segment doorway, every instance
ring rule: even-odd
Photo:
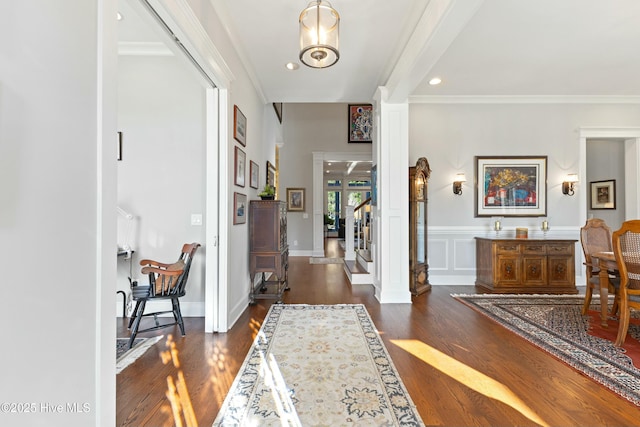
[[[122,155],[118,165],[118,206],[135,216],[134,232],[130,242],[135,254],[131,262],[135,278],[137,262],[141,257],[172,261],[177,256],[183,243],[198,242],[204,245],[197,264],[192,268],[186,297],[180,302],[185,316],[204,316],[210,332],[220,325],[226,329],[226,320],[213,317],[226,315],[226,307],[220,309],[224,299],[219,299],[218,245],[219,233],[219,181],[218,120],[210,119],[219,115],[219,92],[204,70],[171,31],[171,22],[166,11],[154,9],[145,1],[121,0],[118,8],[123,18],[119,23],[118,104],[118,129],[122,135]],[[128,289],[128,280],[122,274],[119,267],[117,287]],[[167,202],[167,195],[171,196],[172,203]]]

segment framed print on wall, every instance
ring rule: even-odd
[[[546,216],[547,156],[504,156],[488,157],[476,156],[475,175],[475,217],[494,216],[515,217],[520,216],[527,217]]]
[[[236,186],[245,187],[245,169],[246,155],[244,151],[238,147],[235,147],[234,166],[234,182]]]
[[[269,162],[271,161],[267,161],[266,166],[266,184],[270,185],[274,187],[275,187],[275,183],[276,169],[274,165]]]
[[[234,105],[234,137],[238,142],[244,146],[246,146],[246,129],[247,123],[246,118],[237,105]]]
[[[348,143],[372,143],[373,119],[373,106],[370,104],[348,104]]]
[[[242,224],[246,223],[247,207],[247,195],[235,192],[234,193],[234,218],[233,223],[234,225],[238,224]]]
[[[603,181],[596,181],[590,182],[591,198],[590,209],[594,210],[603,209],[616,209],[615,180],[605,180]]]
[[[305,208],[305,188],[287,188],[287,210],[295,212],[304,212]]]
[[[259,168],[258,164],[252,161],[250,161],[250,187],[257,189],[259,185]]]

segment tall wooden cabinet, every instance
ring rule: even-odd
[[[256,299],[275,299],[281,303],[283,291],[288,290],[288,254],[287,231],[287,218],[286,203],[278,200],[251,200],[249,214],[250,262],[250,277],[251,281],[250,298],[250,304],[254,303]],[[256,285],[255,276],[261,273],[261,280]]]
[[[410,290],[412,295],[416,296],[428,291],[432,288],[428,276],[427,229],[427,195],[428,181],[431,171],[427,160],[424,156],[417,160],[416,166],[409,168],[409,240],[410,244],[409,253],[409,276]]]
[[[476,285],[480,291],[495,293],[523,293],[574,294],[578,292],[575,285],[575,240],[557,239],[509,239],[476,237],[476,268],[477,272]]]

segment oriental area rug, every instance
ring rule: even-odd
[[[213,426],[309,426],[313,425],[334,426],[424,426],[364,305],[296,305],[274,304],[270,309],[252,346],[227,396]]]
[[[614,346],[618,323],[615,318],[609,317],[607,329],[600,326],[600,308],[597,295],[593,297],[589,312],[585,315],[581,314],[584,296],[552,295],[484,295],[451,295],[456,299],[486,316],[616,393],[636,405],[640,406],[640,370],[635,366],[640,366],[640,326],[637,318],[632,320],[629,327],[629,333],[621,349]]]
[[[157,336],[159,337],[145,338],[137,338],[134,340],[134,344],[131,349],[128,348],[129,338],[116,338],[116,374],[118,374],[140,357],[152,346],[164,336]]]

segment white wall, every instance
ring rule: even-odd
[[[605,140],[593,139],[588,139],[586,148],[587,178],[586,182],[580,184],[581,190],[587,192],[587,219],[591,216],[603,219],[612,230],[618,230],[625,220],[625,155],[624,140],[618,139]],[[616,209],[605,209],[591,210],[591,194],[590,183],[594,181],[607,181],[610,180],[615,180],[615,193]]]
[[[205,89],[184,60],[175,56],[120,56],[118,67],[118,130],[123,132],[123,158],[118,163],[118,206],[135,216],[130,244],[135,251],[132,261],[133,278],[147,280],[140,273],[139,259],[152,259],[168,263],[176,260],[184,243],[197,242],[203,244],[193,261],[187,288],[187,295],[180,300],[184,316],[204,316],[205,225],[191,225],[191,214],[200,214],[205,219],[205,161],[206,157],[205,136]],[[119,258],[118,267],[118,289],[128,290],[129,261]],[[126,239],[127,220],[118,217],[119,244]],[[117,314],[122,315],[119,296]],[[163,301],[164,309],[170,307],[170,301]],[[214,198],[218,189],[211,189]],[[151,305],[149,311],[155,310]]]
[[[0,50],[0,235],[5,297],[0,319],[5,326],[0,362],[3,368],[0,402],[33,404],[32,413],[0,411],[0,425],[13,426],[62,425],[66,426],[115,425],[115,368],[113,307],[115,303],[115,195],[115,70],[116,59],[115,4],[111,2],[34,0],[29,2],[1,2]],[[63,413],[47,411],[46,403],[63,406]],[[79,403],[80,414],[69,411],[66,404]]]
[[[313,248],[313,208],[312,204],[313,196],[313,152],[327,152],[338,153],[342,152],[365,153],[371,153],[372,145],[359,143],[348,144],[348,104],[343,103],[319,104],[299,103],[299,104],[284,104],[284,145],[280,151],[280,199],[286,200],[286,188],[304,188],[306,201],[305,212],[289,212],[287,216],[288,224],[287,234],[290,251],[300,251],[311,252]]]
[[[578,239],[579,218],[585,207],[580,205],[578,197],[569,197],[562,194],[560,185],[567,173],[579,173],[579,128],[591,126],[616,127],[636,127],[640,125],[640,106],[608,104],[601,105],[557,104],[503,104],[478,103],[474,104],[411,104],[410,109],[410,140],[409,163],[413,165],[420,156],[427,157],[433,171],[429,183],[429,200],[428,209],[430,277],[432,283],[472,283],[475,279],[475,246],[472,237],[489,232],[491,218],[474,218],[474,156],[535,155],[548,155],[547,214],[551,229],[548,237],[571,238]],[[505,218],[503,222],[509,234],[517,227],[529,227],[530,236],[539,235],[540,218]],[[467,178],[461,197],[452,194],[452,181],[458,172],[464,172]],[[581,272],[579,244],[577,247],[577,272]],[[577,191],[587,191],[587,183],[579,183]]]

